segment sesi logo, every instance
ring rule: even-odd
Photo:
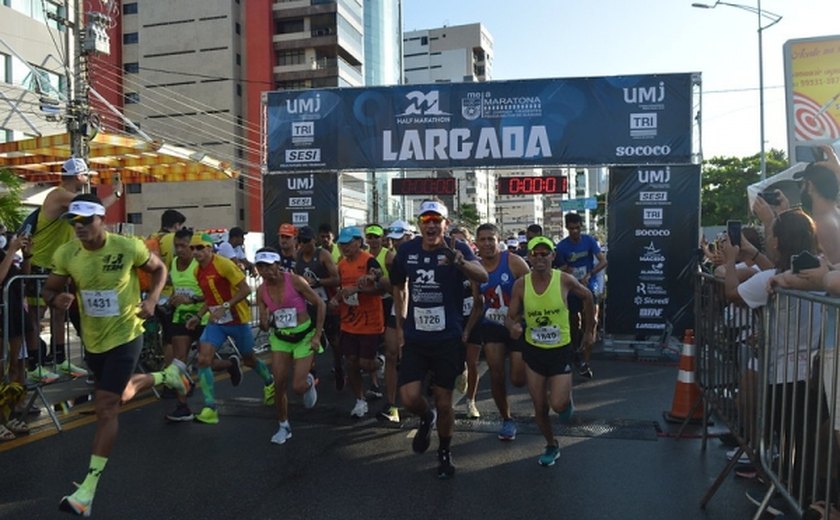
[[[286,158],[285,163],[294,163],[317,162],[321,161],[321,152],[319,148],[317,149],[304,149],[286,150],[285,155]]]

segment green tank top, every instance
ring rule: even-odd
[[[54,252],[62,245],[69,242],[75,238],[75,233],[73,228],[66,219],[59,217],[53,220],[47,219],[42,209],[38,214],[35,230],[33,237],[33,256],[31,261],[33,265],[46,269],[52,269]]]
[[[177,258],[172,258],[171,267],[169,273],[173,289],[173,295],[178,294],[184,294],[190,296],[201,296],[202,292],[196,277],[195,273],[198,267],[198,261],[193,259],[187,268],[183,271],[177,270]],[[180,304],[175,310],[173,316],[173,323],[180,324],[186,323],[191,315],[195,315],[202,306],[202,303]],[[206,313],[202,320],[202,324],[206,324],[210,313]]]
[[[546,290],[541,294],[537,294],[533,287],[532,273],[525,274],[524,280],[525,286],[523,302],[526,327],[524,332],[527,343],[536,347],[548,349],[564,347],[570,344],[571,340],[568,309],[563,298],[561,282],[561,272],[553,268],[551,275],[551,279]]]
[[[382,273],[382,277],[389,277],[389,272],[386,263],[386,258],[388,253],[388,249],[382,248],[375,258],[380,266]]]

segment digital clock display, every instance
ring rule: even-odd
[[[565,176],[516,176],[514,177],[499,177],[498,182],[498,193],[501,195],[525,195],[548,194],[564,194],[568,192],[568,178]]]
[[[457,187],[456,179],[452,178],[394,178],[391,182],[391,190],[393,195],[455,195]]]

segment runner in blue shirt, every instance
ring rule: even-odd
[[[596,239],[589,235],[582,233],[582,217],[576,213],[566,213],[564,218],[568,236],[557,244],[555,258],[553,266],[573,275],[581,284],[589,288],[594,294],[598,277],[596,275],[607,267],[607,260]],[[577,349],[582,350],[582,358],[578,356],[578,373],[582,376],[590,379],[594,376],[589,363],[591,354],[591,344],[581,348],[581,313],[583,309],[581,300],[574,295],[570,295],[568,303],[570,324],[572,337],[572,345]]]

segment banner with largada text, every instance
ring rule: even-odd
[[[351,169],[488,167],[499,166],[575,164],[585,165],[602,164],[690,163],[692,150],[692,85],[699,81],[699,73],[673,74],[418,85],[267,92],[263,96],[264,173]]]

